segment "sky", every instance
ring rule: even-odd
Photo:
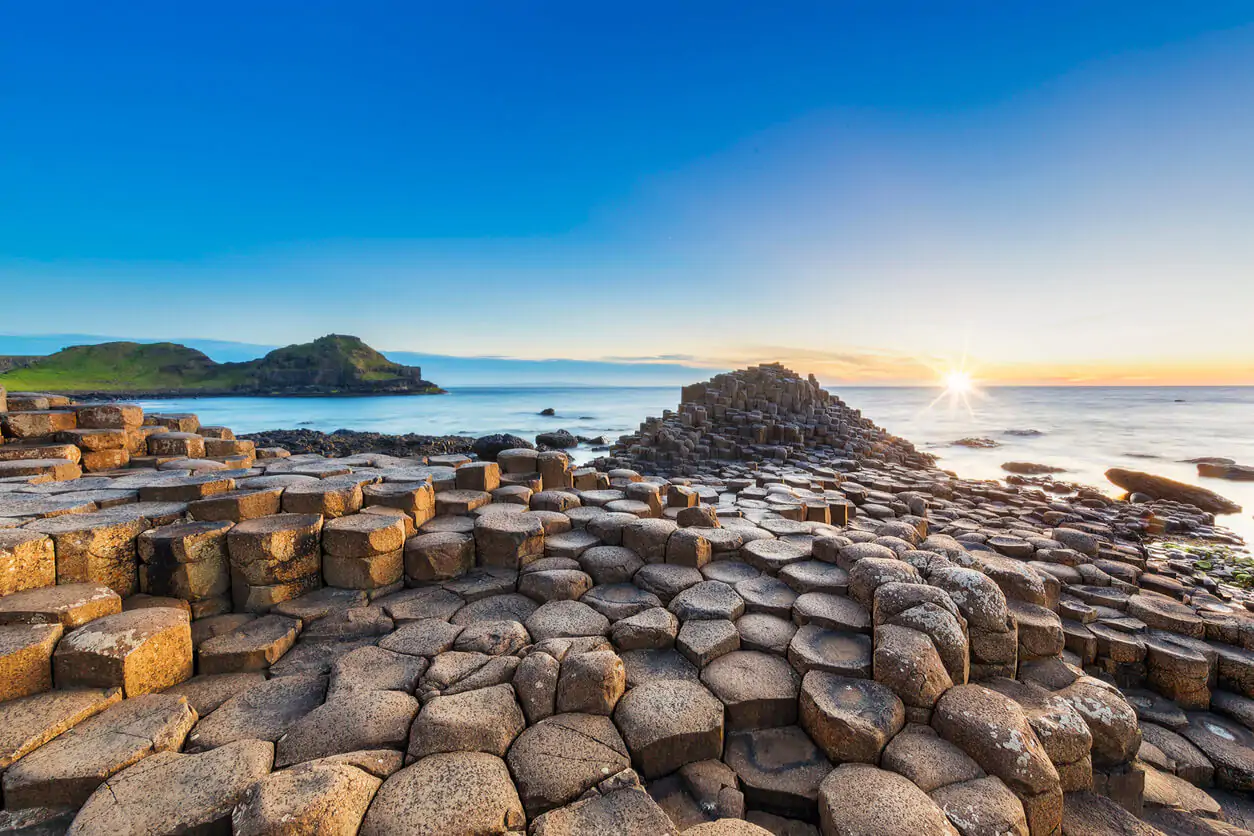
[[[9,5],[0,28],[0,334],[83,333],[276,345],[349,332],[388,352],[670,364],[722,369],[775,359],[831,382],[932,383],[959,367],[986,383],[1254,383],[1254,16],[1250,2],[1081,2],[565,3],[47,2]]]

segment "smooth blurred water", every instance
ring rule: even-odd
[[[1058,478],[1088,484],[1117,493],[1102,475],[1110,466],[1139,469],[1208,487],[1242,504],[1247,510],[1222,522],[1254,541],[1254,484],[1197,478],[1195,467],[1180,460],[1206,456],[1223,456],[1254,466],[1254,387],[1005,387],[984,389],[963,400],[931,388],[828,387],[880,425],[940,457],[940,466],[971,478],[1001,478],[1003,461],[1029,461],[1067,468]],[[201,398],[143,402],[148,411],[196,412],[205,424],[223,424],[239,432],[303,427],[326,431],[342,428],[390,433],[482,435],[504,431],[532,439],[536,433],[564,427],[576,435],[613,439],[636,428],[640,421],[678,404],[679,387],[460,387],[440,396],[344,398]],[[954,440],[974,436],[990,437],[1002,445],[991,450],[950,446]],[[1006,435],[1006,431],[1031,429],[1043,433],[1034,437]],[[558,413],[552,418],[537,414],[549,406]],[[576,455],[581,461],[593,455],[584,449]]]

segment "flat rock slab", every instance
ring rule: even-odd
[[[905,725],[905,705],[891,690],[871,680],[845,677],[813,669],[805,677],[802,683],[800,706],[801,724],[832,761],[837,763],[854,762],[878,764],[884,747]]]
[[[431,755],[391,776],[378,790],[359,831],[362,836],[444,836],[455,833],[504,834],[522,829],[527,819],[506,765],[499,757],[478,752],[462,752]]]
[[[863,764],[844,764],[833,770],[820,786],[819,812],[823,833],[832,836],[853,836],[860,834],[911,834],[915,836],[957,836],[958,832],[949,822],[944,811],[915,785],[900,775]]]
[[[608,777],[626,769],[630,764],[626,745],[608,716],[568,713],[550,717],[525,730],[512,745],[506,759],[529,817],[533,818],[556,807],[570,803]]]
[[[301,622],[296,619],[278,615],[267,615],[248,622],[232,632],[209,639],[198,647],[199,669],[202,674],[216,674],[266,670],[292,647],[301,629]]]
[[[609,619],[585,603],[572,600],[561,600],[545,603],[528,616],[525,622],[528,631],[536,642],[554,638],[565,638],[609,635]]]
[[[211,714],[199,722],[188,737],[188,751],[201,751],[218,747],[240,740],[251,739],[274,741],[281,737],[296,721],[323,703],[326,687],[325,678],[314,675],[299,675],[272,679],[248,689],[224,702]]]
[[[647,834],[659,836],[674,836],[678,831],[661,807],[644,791],[638,788],[626,788],[584,800],[544,814],[535,820],[531,836],[577,836],[581,834]]]
[[[269,836],[276,833],[314,834],[319,833],[356,833],[375,793],[382,782],[379,778],[349,764],[319,762],[272,773],[250,787],[244,795],[232,817],[232,833],[236,836]]]
[[[461,596],[440,587],[426,587],[402,591],[379,599],[375,602],[382,607],[398,626],[411,622],[434,619],[448,621],[467,603]]]
[[[69,831],[72,836],[92,836],[99,834],[209,833],[230,827],[232,811],[250,787],[271,770],[273,747],[268,742],[245,740],[199,755],[163,752],[113,776],[89,798],[77,815]]]
[[[302,762],[353,751],[386,748],[401,749],[420,704],[412,696],[396,691],[364,691],[342,695],[314,709],[296,721],[278,741],[275,753],[275,765],[280,768]]]
[[[257,672],[210,675],[199,675],[165,690],[164,694],[186,697],[189,703],[202,720],[228,700],[249,689],[266,681],[265,675]]]
[[[0,772],[11,766],[21,758],[71,728],[122,700],[121,689],[107,689],[79,689],[54,691],[0,703]]]
[[[728,738],[723,759],[739,778],[747,804],[785,816],[812,819],[816,817],[819,786],[833,768],[827,758],[804,731],[795,725],[730,734]]]
[[[437,753],[477,751],[504,757],[514,739],[526,726],[524,715],[516,700],[513,685],[502,684],[452,695],[435,697],[423,706],[409,731],[408,755],[415,760]]]
[[[0,624],[31,623],[61,623],[68,631],[81,626],[97,618],[122,612],[121,596],[108,587],[96,584],[74,583],[22,591],[0,597]]]
[[[3,778],[5,804],[11,808],[41,806],[80,806],[111,775],[157,752],[178,750],[197,718],[185,698],[159,694],[148,694],[120,702],[75,726],[20,760],[6,771]]]
[[[419,679],[428,667],[428,662],[421,657],[400,653],[374,646],[368,646],[354,650],[333,662],[328,698],[328,702],[338,696],[356,692],[390,690],[412,693]]]
[[[615,710],[614,719],[629,749],[634,764],[645,778],[654,778],[670,773],[687,763],[720,757],[723,749],[724,712],[722,703],[701,684],[675,680],[658,680],[637,686],[624,695]]]
[[[419,657],[433,657],[452,649],[463,628],[438,619],[429,619],[405,623],[391,634],[381,639],[378,646],[386,650]]]
[[[121,687],[128,698],[160,690],[190,678],[192,674],[192,650],[190,624],[186,613],[177,609],[161,607],[127,611],[102,617],[74,630],[62,639],[54,656],[54,674],[58,686]]]
[[[788,660],[795,669],[803,674],[811,670],[822,670],[841,675],[859,678],[869,678],[873,670],[873,651],[871,638],[863,634],[825,629],[813,624],[808,624],[797,629],[788,649]]]
[[[732,587],[718,581],[703,581],[686,589],[675,596],[667,607],[682,621],[693,619],[724,619],[733,621],[745,612],[745,602]]]
[[[781,657],[754,651],[735,651],[718,657],[701,672],[701,681],[726,707],[726,726],[729,732],[792,725],[797,721],[797,702],[802,677]]]

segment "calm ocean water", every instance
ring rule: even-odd
[[[960,399],[931,388],[828,387],[882,426],[942,458],[939,465],[970,478],[1000,478],[1003,461],[1032,461],[1068,469],[1058,477],[1114,491],[1101,474],[1112,466],[1139,469],[1206,486],[1241,503],[1247,510],[1222,521],[1254,542],[1254,484],[1197,478],[1195,467],[1180,460],[1205,456],[1223,456],[1254,465],[1254,387],[1003,387],[984,389]],[[578,435],[613,439],[634,429],[643,418],[677,406],[679,387],[485,387],[456,387],[444,396],[355,398],[207,398],[143,402],[149,411],[196,412],[206,424],[223,424],[241,432],[302,427],[326,431],[342,428],[389,433],[456,434],[477,435],[506,432],[530,438],[545,430],[565,428]],[[954,440],[974,436],[990,437],[1002,445],[991,450],[949,446]],[[1040,434],[1028,437],[1007,432],[1036,429]],[[558,413],[552,418],[537,414],[549,406]],[[590,451],[576,451],[577,459],[591,458]]]

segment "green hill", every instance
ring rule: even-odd
[[[311,343],[282,347],[256,360],[243,363],[217,363],[202,352],[172,343],[140,344],[126,341],[71,347],[0,376],[0,385],[11,391],[40,391],[83,394],[174,395],[184,394],[221,395],[418,394],[440,392],[437,386],[421,378],[421,368],[394,363],[356,337],[329,334]]]

